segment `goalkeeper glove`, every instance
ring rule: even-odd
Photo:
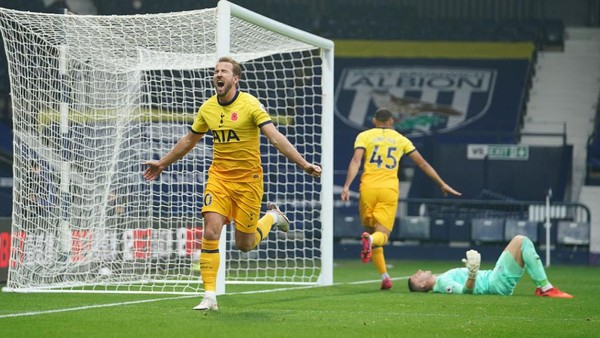
[[[466,252],[466,258],[463,258],[462,261],[465,265],[468,270],[468,277],[471,279],[475,279],[480,266],[481,261],[481,257],[480,253],[475,250],[470,250]]]

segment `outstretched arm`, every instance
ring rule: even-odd
[[[143,164],[148,166],[144,172],[144,178],[147,180],[153,180],[157,178],[164,169],[184,156],[203,138],[204,134],[196,134],[189,131],[186,135],[182,137],[172,149],[163,157],[159,160],[147,161]]]
[[[455,190],[443,181],[443,180],[438,174],[434,168],[425,160],[417,150],[415,150],[409,154],[409,156],[421,170],[437,183],[440,187],[440,188],[445,197],[449,194],[459,196],[462,194]]]
[[[308,174],[314,177],[319,177],[321,174],[321,170],[320,166],[308,162],[303,157],[284,135],[280,133],[272,123],[261,126],[262,132],[268,139],[271,144],[277,148],[277,150],[297,165]]]
[[[353,181],[357,175],[360,167],[365,150],[362,148],[355,148],[353,156],[349,164],[347,174],[346,180],[342,191],[341,198],[344,201],[349,201],[349,192],[350,186]]]

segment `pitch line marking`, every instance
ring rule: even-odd
[[[84,310],[99,308],[120,306],[124,305],[128,305],[146,303],[154,302],[164,300],[171,300],[188,298],[197,297],[197,295],[185,295],[187,296],[169,297],[153,299],[149,299],[136,301],[121,302],[117,303],[101,304],[60,309],[37,311],[9,314],[4,315],[0,315],[0,319],[14,317],[32,316],[39,315],[66,312]]]
[[[92,309],[101,308],[122,306],[154,302],[166,300],[173,300],[199,297],[196,295],[184,295],[186,296],[167,297],[134,301],[92,305],[69,308],[48,310],[25,312],[0,315],[0,319],[9,318],[31,316],[66,312],[87,310]],[[380,280],[365,280],[367,281],[362,281],[338,283],[334,283],[331,285],[314,285],[298,287],[290,287],[273,289],[238,292],[224,294],[221,296],[234,295],[239,295],[252,294],[276,292],[304,289],[345,285],[367,284],[368,283],[378,282]],[[397,278],[391,278],[394,280],[405,279],[409,277],[399,277]]]

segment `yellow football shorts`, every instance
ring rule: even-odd
[[[237,230],[247,233],[252,233],[256,232],[257,223],[260,217],[261,203],[264,190],[262,181],[252,182],[243,182],[221,181],[209,177],[206,184],[204,192],[202,213],[209,212],[214,212],[227,217],[227,223],[234,219]]]
[[[378,222],[379,223],[391,231],[393,228],[397,210],[399,193],[395,189],[381,188],[376,189],[368,189],[360,190],[359,207],[359,212],[362,224],[365,226],[374,228]]]

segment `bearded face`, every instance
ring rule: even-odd
[[[228,62],[220,62],[216,64],[213,80],[217,95],[221,102],[225,102],[231,99],[235,94],[235,92],[239,78],[238,76],[234,75],[233,70],[233,65]]]

